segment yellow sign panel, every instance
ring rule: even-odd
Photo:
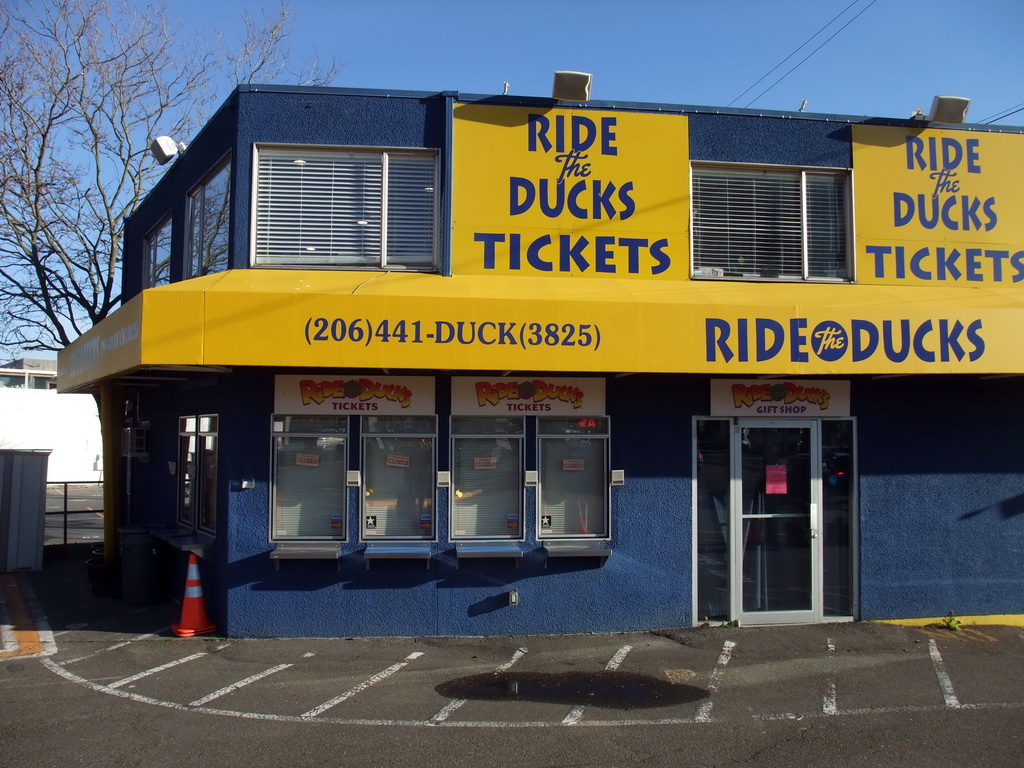
[[[1024,136],[954,130],[855,125],[853,129],[854,190],[856,205],[857,276],[858,282],[897,285],[1010,285],[1024,281],[1024,189]]]
[[[918,287],[801,285],[801,304],[794,307],[791,285],[709,282],[687,291],[659,281],[574,280],[571,296],[560,290],[565,278],[457,276],[393,273],[368,282],[364,273],[266,270],[237,270],[176,285],[176,290],[149,289],[61,353],[62,389],[70,390],[140,366],[189,365],[353,370],[558,371],[560,375],[600,372],[820,375],[942,373],[1024,373],[1020,348],[1021,304],[1016,287]],[[174,323],[174,307],[191,307],[187,322]],[[139,298],[146,304],[140,323]]]
[[[688,278],[689,161],[686,117],[677,115],[464,104],[454,110],[452,273],[457,274],[492,274],[680,279]]]

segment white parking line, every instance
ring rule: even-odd
[[[632,646],[626,645],[619,649],[613,656],[606,665],[606,671],[612,671],[617,670],[628,653],[632,650]],[[586,705],[578,705],[571,710],[562,721],[562,725],[577,725],[583,717]]]
[[[371,686],[390,676],[405,667],[409,662],[422,656],[424,652],[414,652],[407,656],[403,661],[393,665],[359,684],[343,694],[328,701],[300,716],[305,719],[313,718]]]
[[[950,679],[945,669],[944,664],[935,639],[929,639],[929,652],[942,694],[946,706],[950,708],[959,709],[961,705],[955,693]]]
[[[157,632],[145,633],[132,638],[97,650],[89,654],[65,660],[58,661],[57,663],[65,666],[71,664],[93,657],[101,653],[112,651],[125,647],[139,641],[145,640],[157,636],[163,629]]]
[[[468,702],[464,699],[455,699],[450,702],[427,721],[432,724],[440,724],[446,721],[451,714]],[[510,668],[523,656],[527,653],[527,649],[524,647],[517,649],[510,659],[506,662],[498,666],[494,671],[495,675],[506,671]]]
[[[838,714],[837,699],[837,683],[834,671],[829,677],[827,681],[827,692],[823,700],[822,710],[824,715],[831,716]],[[832,638],[827,638],[827,649],[830,657],[834,658],[835,648],[835,644]]]
[[[729,662],[731,655],[736,643],[732,641],[726,640],[708,684],[708,699],[701,704],[695,719],[696,722],[706,722],[710,721],[710,716],[713,705],[711,696],[718,691],[719,684],[725,668]]]
[[[133,682],[159,672],[169,669],[202,657],[207,655],[204,651],[170,662],[136,674],[105,686],[110,689],[116,689]]]
[[[292,667],[291,663],[278,665],[250,676],[240,681],[222,688],[194,701],[190,702],[187,706],[192,707],[198,707],[222,696],[265,678],[277,672]]]

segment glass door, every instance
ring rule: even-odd
[[[807,623],[822,621],[821,590],[820,514],[821,458],[818,424],[810,420],[740,420],[736,424],[732,443],[734,472],[732,477],[730,543],[731,613],[744,624]]]

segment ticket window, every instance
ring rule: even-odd
[[[361,534],[363,540],[434,540],[436,527],[434,498],[436,477],[435,471],[436,416],[375,416],[362,419],[362,457],[363,487]]]
[[[607,539],[610,535],[610,503],[608,443],[609,439],[609,419],[603,417],[572,417],[568,418],[542,417],[538,419],[538,458],[539,472],[538,537],[542,539],[563,539],[582,538]]]
[[[523,505],[523,453],[524,419],[516,418],[452,417],[452,469],[451,536],[453,540],[494,539],[521,539],[523,535],[522,515]]]
[[[348,417],[315,417],[278,415],[273,418],[273,489],[271,535],[273,541],[345,540],[347,531],[346,502],[347,495],[346,484],[348,429]]]

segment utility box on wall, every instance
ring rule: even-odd
[[[45,522],[47,466],[50,450],[0,450],[0,572],[42,569]]]

